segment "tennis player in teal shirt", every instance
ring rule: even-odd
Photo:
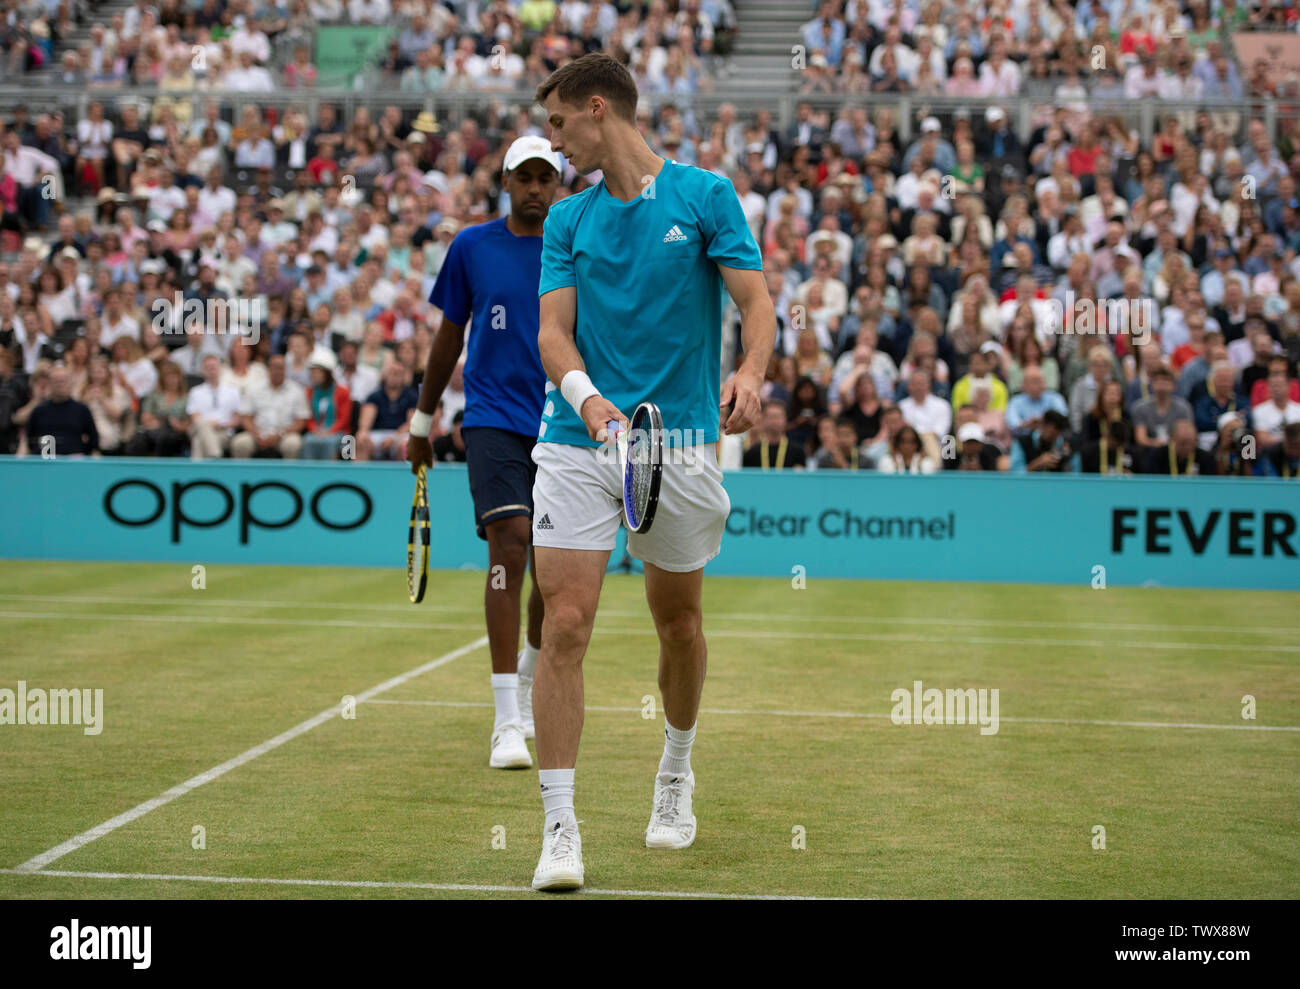
[[[533,457],[535,465],[533,532],[537,580],[546,608],[534,683],[534,718],[545,821],[542,853],[532,882],[537,890],[581,887],[584,875],[574,797],[575,768],[583,720],[582,664],[594,622],[603,575],[622,517],[622,472],[604,447],[609,420],[627,427],[629,415],[642,400],[655,402],[663,414],[666,446],[658,509],[650,531],[628,534],[628,551],[645,563],[646,596],[659,639],[659,680],[666,719],[665,746],[654,780],[646,847],[679,850],[693,843],[697,829],[692,800],[695,780],[690,761],[706,663],[701,604],[703,568],[717,554],[730,505],[714,451],[720,428],[739,434],[756,424],[760,413],[759,389],[775,341],[776,321],[762,272],[762,261],[731,182],[711,173],[663,159],[649,147],[635,126],[636,86],[626,67],[606,54],[592,53],[562,66],[539,87],[536,98],[547,110],[552,149],[566,156],[578,173],[602,172],[599,183],[554,205],[544,223],[538,349],[550,382]],[[720,365],[723,286],[739,308],[745,354],[741,369],[723,384]]]

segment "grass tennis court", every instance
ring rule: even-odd
[[[656,685],[657,648],[639,577],[609,576],[586,666],[587,718],[576,783],[589,897],[650,893],[876,897],[1293,898],[1300,894],[1295,808],[1300,805],[1300,596],[1284,593],[852,582],[706,578],[705,604],[711,656],[695,752],[697,843],[685,852],[648,851],[642,844],[664,725]],[[487,769],[491,690],[482,623],[482,573],[433,572],[424,605],[407,604],[403,571],[208,566],[205,590],[193,590],[190,566],[14,562],[0,563],[0,688],[104,688],[103,732],[88,737],[79,726],[0,725],[0,896],[73,898],[538,897],[526,888],[540,849],[541,811],[536,772]],[[990,736],[974,725],[893,725],[890,693],[919,681],[938,688],[998,688],[1001,726]],[[355,718],[332,716],[47,863],[39,876],[11,870],[389,680],[443,660],[358,704]],[[1257,719],[1242,719],[1243,696],[1255,697]],[[1092,848],[1096,825],[1105,827],[1105,850]],[[192,848],[195,826],[205,829],[206,849]]]

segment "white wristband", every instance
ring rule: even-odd
[[[582,370],[574,369],[565,374],[561,383],[561,391],[563,396],[571,405],[581,418],[581,409],[587,398],[601,394],[591,381],[588,375]]]
[[[431,430],[432,420],[432,415],[421,411],[417,410],[412,417],[409,428],[409,435],[421,438],[427,438]]]

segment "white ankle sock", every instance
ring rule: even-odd
[[[494,728],[500,727],[504,723],[521,721],[517,700],[518,678],[517,674],[503,674],[493,673],[491,677],[491,683],[495,699],[495,715]]]
[[[539,653],[539,649],[531,645],[525,637],[525,643],[523,651],[519,659],[517,668],[519,676],[533,678]]]
[[[685,776],[690,774],[690,754],[696,732],[695,724],[686,730],[680,730],[675,728],[665,720],[665,748],[659,767],[659,774],[668,773]]]
[[[545,828],[548,832],[557,821],[564,819],[577,820],[574,809],[575,769],[561,769],[539,770],[539,778],[545,815]]]

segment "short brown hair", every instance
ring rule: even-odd
[[[638,95],[635,81],[625,66],[612,56],[599,52],[593,52],[567,63],[556,70],[537,87],[536,101],[544,105],[552,92],[556,92],[563,103],[570,105],[581,105],[593,95],[600,95],[608,101],[619,117],[634,124]]]

